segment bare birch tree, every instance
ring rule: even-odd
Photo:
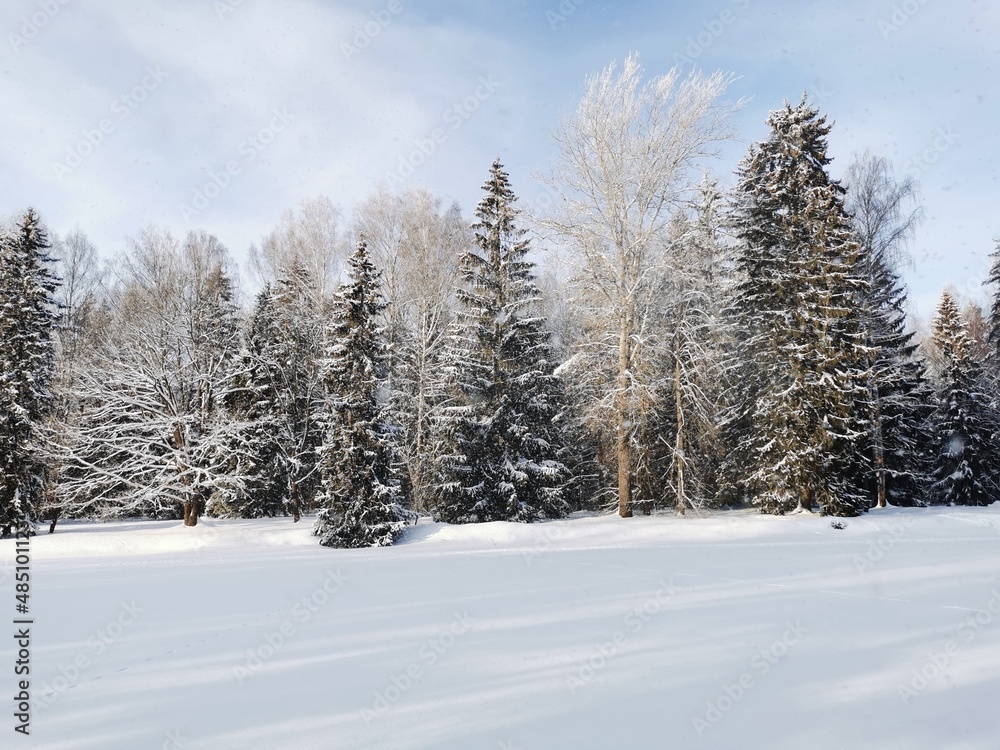
[[[315,285],[315,292],[321,300],[326,300],[336,292],[340,282],[340,275],[349,252],[340,231],[341,212],[327,197],[303,200],[297,212],[289,209],[283,213],[279,226],[261,240],[260,245],[251,247],[249,253],[250,269],[261,284],[272,283],[298,269],[304,269]]]
[[[363,202],[356,212],[355,232],[365,238],[375,264],[383,271],[383,290],[387,303],[385,326],[390,343],[389,362],[389,385],[396,403],[397,421],[405,430],[404,458],[417,511],[428,510],[433,446],[430,437],[431,417],[440,404],[435,391],[439,378],[440,361],[453,313],[454,293],[458,278],[458,258],[471,242],[471,233],[457,206],[442,211],[442,201],[426,190],[411,190],[398,195],[381,190]]]
[[[555,133],[560,155],[549,184],[558,197],[556,210],[541,222],[555,240],[570,253],[578,285],[584,289],[601,334],[586,351],[584,371],[611,376],[593,405],[597,422],[613,424],[619,515],[630,516],[634,469],[647,447],[638,439],[641,417],[653,398],[655,362],[663,343],[651,325],[669,246],[665,237],[672,214],[689,198],[696,183],[691,177],[706,159],[715,156],[721,142],[731,137],[730,114],[741,105],[719,102],[732,77],[718,72],[708,75],[696,72],[683,79],[678,68],[644,82],[638,56],[632,54],[620,68],[614,64],[587,80],[585,93],[575,113]]]
[[[919,431],[913,423],[927,421],[920,403],[929,395],[920,388],[923,375],[921,366],[911,360],[914,349],[905,316],[906,291],[899,276],[899,269],[911,262],[907,248],[922,215],[917,199],[917,184],[912,177],[897,179],[889,160],[866,151],[855,156],[846,173],[845,207],[861,244],[864,270],[871,284],[869,299],[861,301],[869,310],[866,320],[868,343],[874,353],[870,360],[869,393],[872,426],[870,440],[875,482],[876,506],[882,508],[888,503],[890,476],[916,473],[912,471],[893,471],[894,458],[892,452],[895,432],[900,432],[900,423],[911,432]],[[912,448],[904,453],[916,453]]]
[[[50,471],[55,478],[61,475],[60,456],[64,455],[71,429],[67,426],[77,423],[82,410],[77,386],[81,373],[85,373],[92,364],[92,357],[107,310],[104,306],[103,270],[100,265],[96,249],[83,232],[77,229],[64,239],[56,239],[53,243],[53,256],[55,260],[55,272],[61,282],[56,294],[59,320],[57,329],[56,374],[53,383],[54,403],[48,431],[50,446]],[[44,512],[50,523],[49,533],[54,533],[61,511],[54,481],[47,494]]]

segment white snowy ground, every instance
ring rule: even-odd
[[[35,698],[30,739],[13,735],[12,709],[5,709],[2,746],[52,750],[438,748],[461,750],[536,750],[608,748],[1000,749],[1000,503],[986,509],[889,510],[871,513],[836,531],[825,517],[724,514],[689,519],[589,517],[529,526],[506,524],[454,527],[423,521],[390,550],[338,551],[317,546],[308,521],[206,521],[194,530],[172,522],[60,525],[58,533],[32,540],[32,690]],[[12,543],[0,543],[0,606],[13,612]],[[11,638],[0,647],[3,695],[13,686]]]

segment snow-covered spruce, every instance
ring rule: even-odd
[[[37,214],[29,208],[12,233],[0,232],[0,536],[6,537],[13,532],[33,533],[38,510],[46,493],[47,479],[42,432],[52,401],[50,387],[54,367],[55,291],[58,283],[49,269],[48,238]]]
[[[456,293],[461,306],[448,352],[446,374],[451,404],[436,421],[442,450],[439,460],[440,481],[435,511],[436,518],[455,523],[481,522],[501,520],[525,522],[562,516],[568,509],[562,492],[569,473],[559,458],[562,440],[557,418],[562,397],[560,383],[553,373],[545,321],[536,315],[539,297],[531,262],[526,259],[531,247],[517,221],[516,199],[500,161],[494,161],[476,212],[475,247],[461,256],[461,274],[464,284]]]
[[[329,412],[326,416],[326,434],[318,452],[321,477],[319,501],[322,506],[313,530],[325,547],[354,547],[389,546],[398,538],[414,514],[405,507],[409,504],[403,489],[397,445],[398,430],[388,422],[386,377],[388,373],[383,329],[377,324],[385,306],[380,290],[380,274],[371,262],[366,244],[362,238],[348,264],[348,281],[343,284],[337,298],[333,321],[328,333],[322,368]]]
[[[745,336],[739,352],[744,362],[754,362],[753,387],[743,392],[747,451],[738,457],[747,462],[741,473],[749,500],[765,512],[782,513],[801,508],[836,515],[857,515],[869,507],[862,481],[865,466],[864,439],[870,432],[869,384],[871,351],[859,302],[870,296],[870,283],[863,269],[861,247],[843,205],[843,188],[828,176],[827,137],[831,126],[805,101],[772,112],[767,120],[772,132],[766,141],[754,146],[740,167],[734,214],[739,280],[733,304]]]
[[[244,334],[244,344],[229,382],[226,404],[233,419],[230,442],[233,450],[222,491],[213,498],[212,514],[236,517],[263,517],[287,513],[298,521],[302,513],[312,508],[318,485],[316,450],[322,440],[322,406],[324,398],[319,363],[321,356],[326,305],[322,300],[314,273],[305,264],[278,269],[275,283],[266,285],[258,297]]]
[[[282,445],[286,437],[280,390],[285,381],[281,376],[280,333],[272,288],[268,283],[258,295],[252,312],[243,330],[242,345],[228,382],[224,402],[232,427],[229,436],[225,477],[209,502],[209,514],[218,517],[251,518],[278,516],[285,512],[288,498],[289,468]]]
[[[929,483],[930,462],[934,452],[933,424],[934,392],[927,379],[924,364],[915,357],[917,346],[906,319],[907,294],[897,269],[907,260],[906,247],[919,216],[919,210],[909,208],[916,202],[916,186],[911,177],[896,181],[889,160],[866,153],[855,158],[847,172],[847,192],[845,204],[861,243],[862,262],[869,284],[869,297],[858,301],[864,311],[868,344],[870,348],[869,397],[871,432],[868,438],[871,472],[862,467],[865,475],[862,479],[877,506],[922,504],[925,500]]]
[[[939,448],[934,467],[933,499],[936,503],[963,505],[987,505],[1000,497],[1000,454],[992,440],[991,416],[979,364],[971,354],[970,342],[956,302],[950,293],[945,292],[942,296],[934,322],[933,341],[942,357],[936,426]]]

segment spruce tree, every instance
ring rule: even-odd
[[[877,506],[893,505],[910,506],[923,504],[927,494],[934,451],[934,392],[926,376],[924,365],[914,357],[917,346],[913,341],[914,333],[907,328],[905,307],[907,296],[899,276],[889,268],[885,257],[878,254],[867,254],[866,261],[871,282],[871,292],[866,307],[868,343],[872,351],[869,384],[869,402],[871,410],[871,432],[869,438],[872,472],[868,486]]]
[[[244,335],[245,342],[230,387],[227,405],[233,417],[240,423],[232,435],[234,448],[241,450],[244,458],[235,465],[231,486],[215,506],[218,513],[248,517],[259,517],[287,513],[296,521],[314,506],[318,483],[317,449],[323,440],[322,416],[323,386],[320,371],[325,310],[312,275],[304,266],[288,268],[259,294]]]
[[[988,505],[1000,497],[1000,471],[997,467],[998,453],[992,441],[990,412],[986,397],[981,388],[982,380],[979,365],[970,352],[970,344],[956,300],[946,291],[942,296],[934,322],[933,340],[941,357],[936,424],[939,448],[934,467],[933,499],[936,503],[962,505]]]
[[[58,284],[50,271],[49,241],[37,215],[30,207],[12,233],[0,233],[0,536],[7,536],[14,531],[27,534],[34,533],[34,523],[46,492],[46,465],[43,454],[41,433],[52,402],[50,388],[54,367],[54,333],[56,318],[54,294]]]
[[[735,471],[752,503],[769,513],[817,509],[828,515],[856,515],[867,509],[865,489],[858,479],[866,462],[859,443],[870,428],[868,416],[868,363],[870,353],[859,303],[871,290],[861,266],[861,247],[844,208],[842,187],[828,176],[827,138],[831,127],[806,100],[771,113],[768,122],[772,132],[768,140],[753,147],[740,167],[733,220],[737,241],[737,268],[740,276],[733,302],[743,337],[740,356],[754,363],[753,384],[745,389],[739,409],[746,416],[729,421],[747,426],[746,449],[730,456],[747,462]]]
[[[275,359],[275,343],[276,323],[272,289],[268,284],[259,294],[242,336],[242,346],[226,389],[225,406],[232,423],[228,436],[229,448],[224,481],[212,499],[210,513],[216,516],[246,518],[275,517],[285,512],[289,483],[289,468],[279,439],[282,434],[281,405],[275,387],[280,366]]]
[[[325,438],[318,451],[321,476],[319,501],[322,505],[314,529],[322,545],[336,547],[388,546],[398,538],[414,514],[405,508],[409,503],[403,489],[397,443],[399,430],[388,422],[388,367],[384,328],[379,325],[379,317],[386,307],[379,288],[381,276],[371,261],[363,238],[349,261],[348,279],[338,294],[334,320],[329,332],[323,364],[323,378],[327,394],[328,408]]]
[[[917,201],[917,189],[913,178],[896,179],[889,160],[866,152],[855,157],[846,173],[847,189],[845,205],[861,243],[862,265],[871,290],[867,299],[859,298],[859,305],[864,311],[868,345],[871,350],[869,381],[871,431],[867,440],[871,466],[864,479],[877,506],[921,504],[926,494],[930,459],[933,454],[931,415],[933,411],[933,391],[927,381],[923,364],[915,358],[914,332],[908,331],[905,310],[907,294],[897,269],[907,260],[906,247],[921,216]]]
[[[531,262],[526,259],[531,247],[517,223],[516,198],[500,161],[494,161],[476,212],[475,245],[461,256],[461,276],[465,284],[456,293],[461,308],[453,332],[447,372],[452,403],[438,420],[442,443],[436,516],[443,521],[459,523],[503,520],[525,522],[564,515],[568,507],[562,493],[569,474],[561,460],[562,439],[557,420],[562,407],[561,385],[553,373],[545,321],[536,315],[539,297]]]

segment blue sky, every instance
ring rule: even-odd
[[[32,203],[60,235],[79,225],[108,256],[150,223],[181,233],[198,227],[217,234],[237,258],[304,198],[327,195],[347,213],[382,181],[424,186],[471,212],[493,156],[502,157],[523,200],[532,201],[542,190],[532,176],[545,169],[554,153],[551,131],[579,100],[586,75],[636,51],[650,76],[680,65],[734,73],[731,97],[751,99],[737,119],[739,137],[711,167],[727,182],[750,142],[765,137],[767,112],[807,91],[836,124],[831,138],[832,170],[838,176],[854,152],[867,148],[892,160],[898,172],[919,177],[925,216],[913,248],[914,266],[906,273],[917,309],[926,314],[947,282],[967,294],[979,294],[994,236],[1000,235],[998,160],[1000,44],[1000,4],[987,0],[857,0],[817,3],[756,0],[714,0],[699,3],[579,0],[433,2],[300,0],[136,0],[6,0],[0,13],[0,100],[5,103],[0,147],[0,214],[9,215]]]

